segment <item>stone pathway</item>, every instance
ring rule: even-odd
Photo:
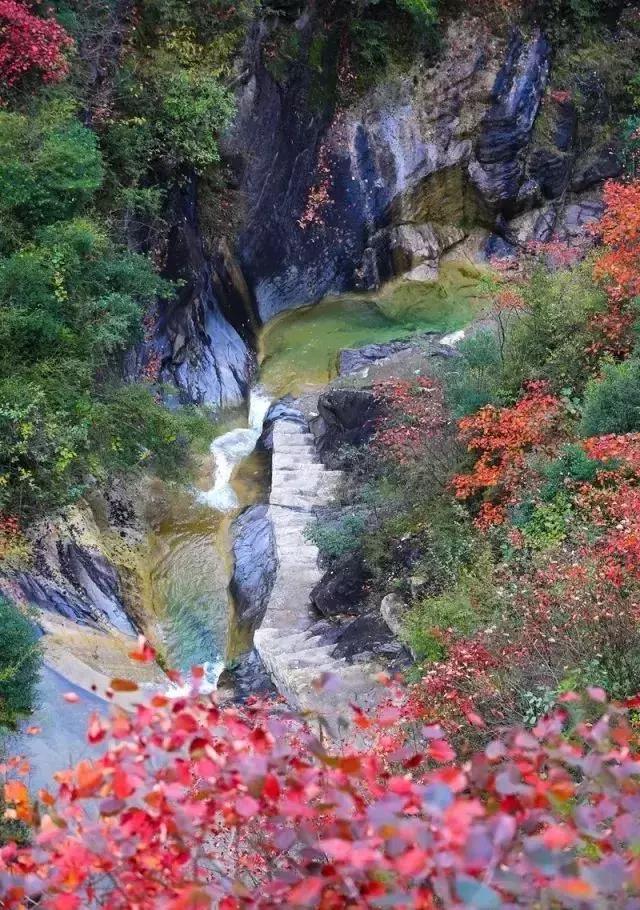
[[[302,711],[317,711],[326,716],[333,733],[338,731],[338,717],[349,716],[349,704],[355,702],[364,708],[374,705],[381,691],[362,665],[352,665],[332,657],[334,646],[326,644],[310,630],[317,621],[311,610],[309,593],[324,573],[318,568],[318,549],[305,538],[305,529],[314,519],[315,509],[330,502],[341,476],[340,472],[328,470],[317,460],[312,433],[293,421],[282,419],[274,423],[273,438],[272,485],[270,497],[270,515],[273,525],[279,564],[273,589],[263,621],[254,638],[255,646],[278,689],[294,707]],[[325,672],[339,678],[340,685],[319,691],[314,684]]]

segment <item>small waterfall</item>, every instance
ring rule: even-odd
[[[174,610],[174,621],[182,638],[192,642],[196,662],[203,664],[205,676],[199,683],[200,692],[209,692],[216,689],[219,676],[224,667],[222,656],[203,661],[201,654],[202,646],[197,640],[198,634],[207,635],[206,616],[215,600],[220,579],[214,573],[219,564],[211,556],[211,535],[198,527],[185,539],[178,540],[172,552],[173,563],[168,567],[178,575],[171,588],[174,600],[179,602],[179,607]],[[259,387],[250,392],[249,401],[248,425],[231,430],[215,439],[211,446],[214,462],[213,487],[198,495],[198,501],[205,504],[217,513],[228,513],[240,508],[242,504],[231,485],[231,478],[236,467],[252,453],[262,430],[264,420],[272,399]],[[171,684],[167,693],[172,697],[180,697],[192,691],[185,655],[179,662],[184,668],[185,683],[181,685]],[[173,590],[179,582],[184,584],[194,600],[185,609],[181,586]],[[222,517],[211,516],[217,528]],[[196,584],[198,578],[203,579],[203,574],[206,579],[204,586]]]
[[[248,427],[234,429],[215,439],[210,447],[215,461],[214,485],[211,489],[200,494],[200,501],[221,512],[230,512],[239,506],[238,498],[230,483],[234,469],[242,460],[251,454],[261,433],[264,419],[272,401],[261,388],[255,388],[250,391]]]

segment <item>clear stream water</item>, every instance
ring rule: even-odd
[[[473,265],[445,263],[437,283],[396,282],[377,294],[355,294],[326,299],[315,305],[284,313],[264,328],[260,343],[260,387],[252,391],[248,413],[231,415],[224,430],[212,443],[210,460],[197,490],[159,488],[149,509],[155,527],[149,541],[149,604],[161,621],[169,664],[184,670],[195,664],[204,664],[213,685],[226,661],[245,645],[234,628],[227,590],[231,569],[229,551],[229,526],[235,514],[265,496],[269,468],[264,459],[252,454],[271,400],[288,393],[297,394],[323,385],[335,375],[339,350],[405,337],[417,331],[454,332],[478,315],[480,272]]]

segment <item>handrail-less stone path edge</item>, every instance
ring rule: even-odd
[[[327,470],[317,459],[312,435],[307,428],[294,420],[280,419],[273,426],[272,483],[269,504],[269,514],[273,528],[278,559],[278,566],[272,591],[263,620],[254,637],[255,647],[280,693],[298,710],[317,712],[325,716],[335,733],[339,716],[349,718],[351,702],[367,709],[380,699],[381,689],[365,666],[349,664],[332,656],[335,645],[327,644],[311,630],[317,619],[312,613],[310,593],[323,574],[318,565],[319,550],[305,538],[305,528],[315,519],[315,510],[328,503],[334,494],[341,476],[340,472]],[[319,690],[316,682],[324,673],[337,677],[340,685]]]

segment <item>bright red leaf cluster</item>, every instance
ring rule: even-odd
[[[604,190],[605,213],[598,225],[598,231],[607,249],[596,265],[595,275],[605,279],[612,300],[623,301],[640,295],[640,181],[633,181],[626,183],[607,181]]]
[[[477,457],[471,473],[455,475],[453,485],[457,497],[463,501],[482,494],[487,500],[482,504],[477,522],[480,527],[503,523],[505,515],[505,505],[511,501],[516,487],[522,477],[526,454],[535,447],[539,449],[551,441],[557,445],[560,421],[563,413],[562,403],[549,392],[547,385],[541,381],[527,384],[524,395],[514,406],[501,408],[489,405],[459,422],[460,431],[469,451]]]
[[[58,81],[68,75],[69,65],[64,52],[73,44],[72,40],[60,25],[52,19],[44,19],[33,14],[25,3],[14,0],[0,0],[0,84],[10,88],[28,75],[37,74],[45,83]]]
[[[329,752],[302,721],[255,702],[244,709],[219,706],[212,697],[154,698],[131,715],[116,713],[111,720],[94,717],[87,737],[102,753],[57,776],[56,790],[40,792],[38,815],[21,780],[13,777],[3,789],[9,815],[36,826],[31,846],[8,845],[0,850],[0,904],[8,910],[36,905],[44,910],[73,910],[93,906],[114,910],[165,910],[305,907],[326,910],[389,907],[419,910],[548,906],[560,908],[634,908],[640,896],[640,859],[636,850],[640,835],[640,758],[637,739],[624,709],[604,704],[603,692],[590,693],[602,719],[570,727],[564,709],[529,731],[511,730],[463,763],[458,762],[440,727],[427,722],[403,737],[397,727],[403,712],[392,701],[360,725],[382,732],[374,750],[363,744]]]

